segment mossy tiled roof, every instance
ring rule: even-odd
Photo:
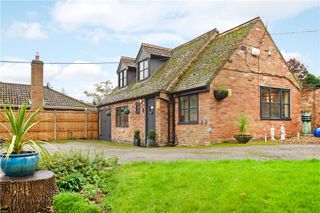
[[[190,41],[171,50],[171,56],[150,78],[145,81],[139,82],[133,82],[124,88],[115,88],[109,96],[99,104],[101,105],[142,97],[149,95],[155,94],[161,91],[165,91],[174,93],[197,88],[204,87],[209,84],[215,72],[219,71],[223,65],[231,56],[240,43],[245,37],[251,28],[254,26],[256,19],[251,21],[231,30],[214,37],[217,32],[215,29],[204,34]]]
[[[141,47],[151,55],[156,55],[166,57],[170,57],[171,55],[171,49],[169,48],[162,47],[150,44],[144,43],[142,43]]]
[[[206,86],[210,82],[212,78],[214,73],[220,70],[225,63],[231,56],[252,27],[253,27],[254,23],[250,23],[234,30],[220,35],[211,41],[203,51],[198,55],[197,59],[192,62],[191,66],[184,71],[179,78],[177,82],[169,92],[177,92],[190,89],[202,87]]]
[[[115,88],[112,92],[100,105],[126,100],[138,97],[142,97],[148,95],[156,93],[163,89],[166,85],[166,84],[174,79],[186,62],[188,62],[208,41],[212,35],[213,31],[211,31],[198,37],[186,43],[171,50],[171,55],[170,59],[163,64],[150,78],[145,81],[139,82],[133,82],[124,88]]]
[[[120,62],[122,62],[126,64],[127,66],[136,67],[135,60],[136,59],[131,57],[125,56],[121,56]]]

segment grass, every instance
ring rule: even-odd
[[[105,198],[104,203],[115,212],[320,212],[320,160],[296,161],[265,161],[243,160],[225,160],[223,161],[206,161],[198,162],[186,161],[170,162],[166,163],[162,162],[151,163],[145,162],[123,164],[115,174],[118,182],[114,191]]]

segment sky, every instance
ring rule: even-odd
[[[1,31],[0,44],[0,60],[30,61],[34,58],[35,52],[39,52],[41,60],[45,62],[118,62],[121,55],[135,57],[142,42],[173,48],[193,38],[214,28],[222,32],[258,16],[262,19],[271,34],[276,33],[296,32],[316,30],[316,32],[277,34],[271,35],[285,58],[295,57],[304,63],[312,74],[320,75],[320,1],[241,1],[237,0],[231,1],[178,0],[170,1],[166,0],[162,1],[96,0],[36,0],[32,1],[24,0],[0,0],[0,27]],[[44,64],[44,85],[48,82],[58,91],[64,90],[67,94],[82,100],[88,100],[84,94],[85,90],[92,91],[95,83],[110,80],[116,85],[116,75],[117,63],[110,64],[93,64],[85,65],[69,64],[65,65],[57,64]],[[30,84],[31,67],[29,63],[25,64],[18,64],[0,63],[0,81]]]

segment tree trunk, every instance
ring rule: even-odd
[[[52,197],[58,193],[58,190],[55,181],[54,173],[50,171],[44,170],[36,171],[33,175],[25,177],[10,177],[4,176],[1,172],[0,177],[0,212],[24,213],[43,212],[48,212],[52,202]]]

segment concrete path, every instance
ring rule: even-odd
[[[104,143],[94,142],[68,142],[70,143],[53,144],[52,146],[62,151],[77,150],[88,151],[91,153],[97,152],[98,153],[103,153],[107,157],[115,156],[119,158],[120,162],[141,161],[160,161],[183,160],[206,160],[213,159],[211,160],[222,159],[245,159],[247,158],[263,160],[278,159],[297,160],[301,160],[315,158],[320,159],[320,144],[300,145],[263,145],[241,146],[216,146],[200,148],[184,148],[178,147],[156,148],[146,148],[126,146],[112,145]],[[54,148],[49,148],[50,152],[54,152]]]

